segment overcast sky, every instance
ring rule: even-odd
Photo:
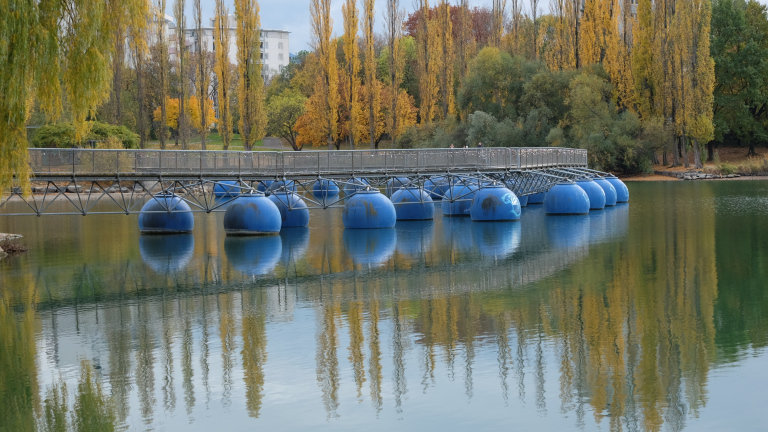
[[[279,29],[291,32],[289,42],[290,52],[294,53],[309,48],[310,38],[310,19],[309,4],[310,0],[260,0],[260,15],[262,28]],[[343,33],[342,13],[341,11],[344,0],[331,0],[334,33],[337,37]],[[376,22],[377,32],[383,31],[385,0],[376,0]],[[214,0],[202,0],[204,21],[207,25],[214,14],[215,4]],[[414,10],[414,0],[400,0],[401,7],[409,13]],[[192,6],[193,0],[187,0],[187,19],[188,25],[193,25]],[[492,6],[492,0],[469,0],[470,7],[485,5]],[[549,4],[548,0],[539,0],[541,13],[548,12]],[[167,13],[171,16],[173,0],[167,0]],[[227,0],[230,13],[234,13],[233,0]],[[362,11],[362,0],[358,0],[358,9]],[[460,0],[450,0],[451,4],[458,4]],[[766,4],[768,0],[757,0],[761,3]],[[527,6],[529,0],[521,0]],[[437,4],[437,0],[432,0],[431,4]]]

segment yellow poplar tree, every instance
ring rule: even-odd
[[[454,75],[453,76],[454,60],[454,53],[451,16],[450,11],[450,6],[447,0],[441,0],[437,12],[437,23],[436,27],[439,46],[439,87],[442,109],[439,113],[442,119],[455,114]]]
[[[403,24],[404,12],[400,9],[399,0],[387,0],[386,13],[386,29],[387,43],[389,50],[388,62],[389,70],[388,82],[389,88],[389,94],[398,94],[402,80],[401,72],[404,66],[404,57],[400,45],[403,33]],[[399,98],[392,97],[390,101],[389,108],[389,112],[386,118],[386,123],[385,127],[394,144],[400,134],[399,118],[397,114],[399,106]]]
[[[230,38],[228,16],[229,12],[223,0],[216,0],[215,10],[214,27],[214,43],[216,44],[215,55],[215,72],[217,80],[217,104],[219,113],[218,126],[219,133],[222,138],[224,151],[228,149],[231,142],[232,134],[231,93],[232,82],[231,65],[229,58]]]
[[[168,98],[168,49],[165,31],[166,29],[165,16],[166,0],[158,0],[157,6],[155,12],[155,20],[157,36],[158,60],[158,74],[160,95],[159,93],[161,114],[159,120],[160,124],[159,129],[160,129],[159,136],[161,149],[166,149],[166,137],[168,126],[166,102]]]
[[[654,98],[658,90],[655,85],[654,74],[653,51],[654,25],[652,5],[652,0],[639,0],[637,6],[637,19],[636,24],[633,28],[633,47],[631,64],[634,83],[634,96],[641,118],[648,119],[657,114],[654,104]]]
[[[235,0],[238,71],[239,76],[238,85],[238,100],[240,108],[240,131],[245,151],[250,151],[255,143],[264,137],[266,125],[266,114],[264,108],[264,90],[263,86],[260,34],[259,3],[255,0]]]
[[[366,108],[368,116],[368,132],[371,149],[378,148],[377,129],[380,125],[384,125],[380,103],[381,91],[376,75],[376,69],[377,63],[374,48],[374,8],[375,0],[364,0],[363,30],[365,46],[365,72]]]
[[[705,144],[714,139],[713,113],[715,74],[715,63],[711,56],[710,47],[711,13],[711,0],[693,0],[693,12],[697,20],[696,35],[694,42],[694,52],[691,58],[693,65],[692,83],[693,87],[693,105],[691,109],[692,118],[690,134],[693,139],[695,168],[702,168],[701,153],[701,144]]]
[[[147,136],[147,122],[145,105],[146,103],[146,96],[144,78],[144,72],[147,58],[148,48],[147,39],[152,15],[150,11],[150,4],[148,0],[134,0],[129,3],[128,12],[131,22],[129,26],[127,35],[129,47],[133,61],[136,74],[137,94],[137,108],[136,113],[137,125],[137,129],[140,139],[140,148],[144,149]]]
[[[318,146],[323,145],[323,140],[329,149],[339,145],[336,141],[338,130],[338,77],[335,44],[331,41],[332,27],[330,0],[311,0],[310,5],[312,36],[313,46],[319,58],[319,65],[318,72],[315,76],[314,91],[305,104],[305,113],[297,121],[296,129],[300,132],[296,143]]]
[[[502,38],[504,33],[504,23],[506,4],[506,0],[493,0],[492,13],[492,27],[491,32],[490,45],[494,47],[500,47]]]
[[[175,31],[176,43],[177,72],[179,79],[179,93],[180,107],[178,123],[177,146],[181,142],[182,149],[187,149],[188,131],[188,121],[185,106],[188,98],[187,94],[186,79],[186,18],[185,14],[186,4],[186,0],[175,0],[173,5],[174,17],[176,24]]]
[[[438,93],[437,73],[438,69],[437,66],[439,53],[438,51],[439,47],[436,36],[436,22],[430,15],[430,10],[428,0],[419,0],[421,15],[419,22],[417,38],[417,49],[419,92],[420,101],[419,108],[421,120],[422,124],[429,123],[434,119]]]
[[[344,63],[343,74],[345,90],[345,103],[347,106],[348,116],[342,127],[346,132],[351,149],[357,144],[359,136],[361,109],[358,96],[360,88],[359,71],[360,73],[360,65],[357,34],[358,30],[358,12],[356,6],[356,0],[347,0],[342,7],[344,26],[344,34],[343,38],[344,48]]]
[[[201,114],[201,120],[203,127],[199,128],[201,139],[201,146],[202,150],[206,150],[206,140],[208,133],[208,127],[214,118],[208,116],[206,108],[206,104],[209,100],[208,95],[211,77],[211,73],[208,61],[208,51],[207,42],[204,37],[203,28],[201,4],[201,0],[195,0],[194,5],[197,37],[196,58],[196,87],[197,99],[199,102],[198,110]]]

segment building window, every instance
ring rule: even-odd
[[[278,55],[278,60],[282,60],[281,61],[283,60],[283,55],[284,54],[280,53]]]
[[[282,50],[283,48],[283,44],[284,43],[280,42],[278,44],[278,49]]]

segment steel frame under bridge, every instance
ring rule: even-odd
[[[225,181],[236,181],[235,191],[246,192],[255,190],[259,182],[276,181],[291,182],[310,208],[341,207],[353,193],[319,198],[312,195],[312,188],[316,181],[326,180],[334,182],[342,189],[356,179],[365,178],[373,188],[384,187],[392,178],[407,177],[412,185],[422,188],[428,180],[446,182],[450,185],[462,183],[483,187],[494,182],[504,182],[518,197],[546,191],[559,181],[606,174],[587,169],[587,150],[563,148],[466,148],[449,149],[264,152],[149,150],[49,149],[28,149],[33,184],[46,186],[34,186],[32,196],[24,196],[19,188],[5,193],[0,198],[0,216],[45,215],[129,214],[141,213],[141,208],[148,199],[160,193],[174,193],[182,197],[190,206],[193,212],[223,211],[225,205],[236,198],[215,198],[213,188]],[[14,199],[23,201],[26,205],[23,212],[9,211],[7,203]],[[465,196],[444,196],[439,190],[434,193],[448,201],[465,201],[472,198]],[[54,202],[66,202],[65,211],[59,205],[51,207]],[[272,191],[285,191],[285,186]]]

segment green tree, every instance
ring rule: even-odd
[[[749,147],[748,155],[755,155],[755,143],[765,143],[768,139],[768,130],[766,130],[766,119],[768,108],[768,21],[766,14],[766,7],[754,1],[747,3],[742,0],[721,0],[714,2],[712,10],[712,37],[711,52],[715,62],[716,85],[714,91],[714,133],[716,142],[733,142],[737,144],[748,143]],[[712,157],[713,150],[710,142],[708,160]]]
[[[299,151],[302,149],[303,145],[297,142],[298,133],[295,127],[298,120],[304,113],[307,98],[297,91],[293,90],[286,90],[286,91],[271,98],[268,103],[268,113],[267,134],[280,137],[286,139],[294,150]]]

